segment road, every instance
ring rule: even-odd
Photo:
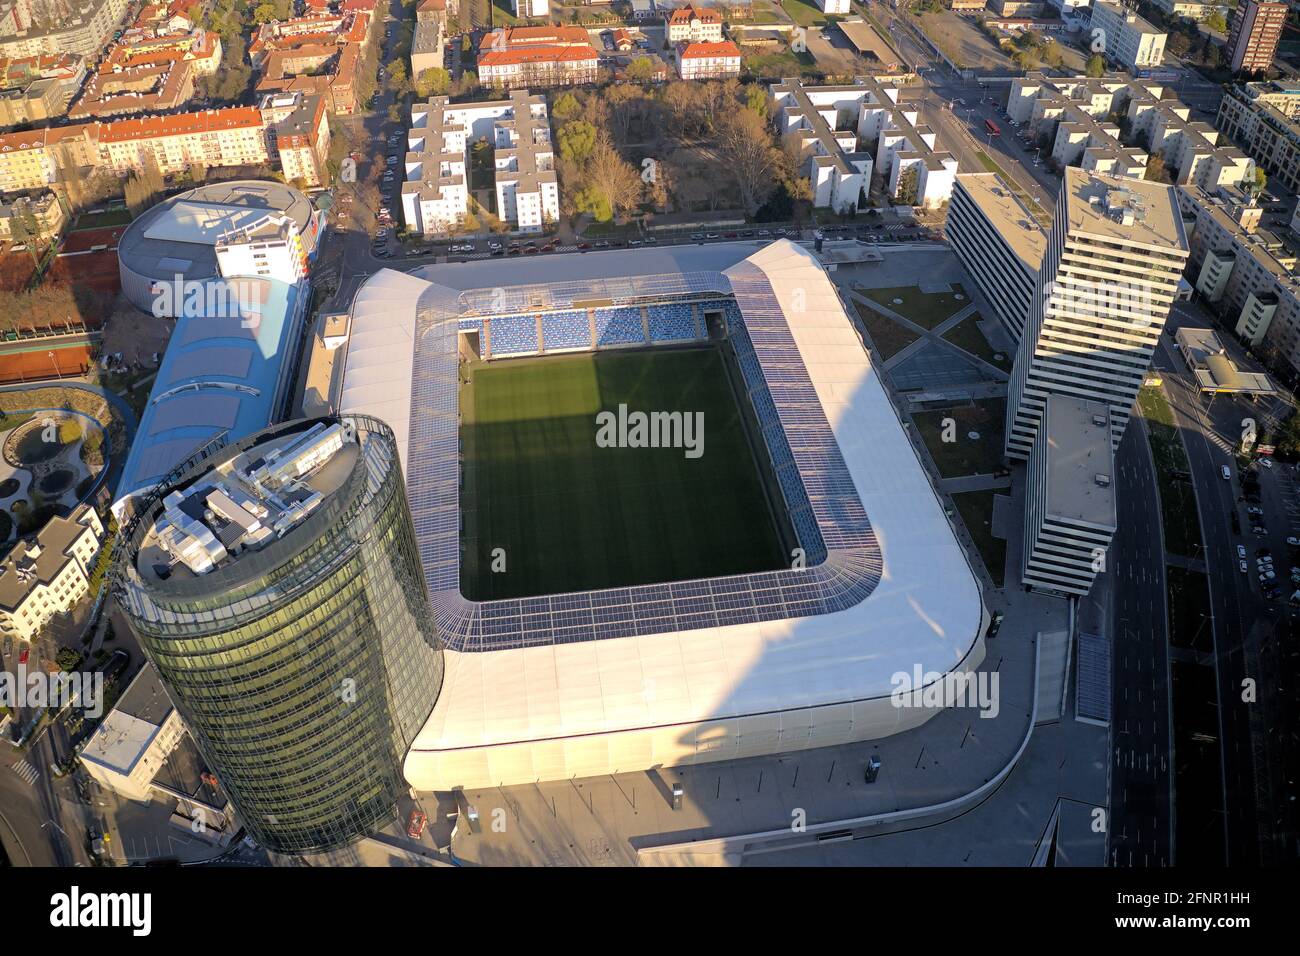
[[[1239,440],[1243,418],[1264,419],[1264,409],[1246,399],[1221,396],[1210,402],[1195,391],[1171,335],[1165,335],[1152,365],[1162,373],[1176,422],[1182,432],[1192,475],[1205,549],[1203,555],[1209,585],[1219,695],[1228,856],[1228,865],[1260,865],[1262,844],[1272,842],[1271,827],[1259,825],[1257,799],[1262,793],[1271,803],[1283,802],[1287,786],[1279,761],[1268,761],[1266,751],[1259,749],[1264,728],[1291,725],[1295,718],[1289,708],[1281,708],[1276,674],[1266,673],[1260,659],[1287,614],[1286,605],[1265,600],[1252,574],[1239,571],[1237,546],[1243,546],[1252,559],[1258,546],[1269,547],[1281,567],[1287,552],[1285,537],[1293,533],[1277,477],[1262,469],[1272,501],[1266,496],[1264,506],[1270,533],[1262,539],[1253,535],[1241,500],[1232,445]],[[1194,306],[1179,303],[1167,324],[1170,331],[1186,325],[1204,327],[1208,319]],[[1243,681],[1250,676],[1260,687],[1259,708],[1252,728],[1252,705],[1242,701]],[[1233,532],[1230,517],[1236,508],[1243,533]],[[1220,472],[1227,465],[1235,479],[1224,481]]]
[[[1173,864],[1173,800],[1171,762],[1171,722],[1164,549],[1156,481],[1143,419],[1135,415],[1116,452],[1117,528],[1110,551],[1112,570],[1112,716],[1110,864],[1121,867],[1161,867]]]

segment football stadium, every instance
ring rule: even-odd
[[[812,253],[788,241],[548,257],[548,261],[476,262],[376,273],[358,290],[333,391],[339,414],[371,414],[391,426],[403,466],[420,558],[446,660],[442,688],[405,760],[405,777],[418,790],[441,791],[594,775],[806,749],[882,737],[918,726],[937,711],[893,706],[894,675],[920,670],[936,679],[980,665],[988,619],[977,580],[837,291]]]

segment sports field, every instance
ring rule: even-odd
[[[471,365],[460,395],[464,455],[462,592],[472,600],[507,598],[769,570],[787,564],[720,353],[713,347],[610,353],[589,353]],[[703,412],[702,454],[688,459],[683,448],[603,447],[597,444],[598,412],[616,412],[621,403],[630,411]],[[492,572],[494,549],[504,549],[504,572]]]

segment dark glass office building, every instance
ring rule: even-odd
[[[395,442],[386,424],[362,415],[279,424],[196,460],[147,499],[125,530],[114,584],[120,603],[210,767],[217,775],[253,839],[268,849],[290,854],[339,848],[394,821],[397,797],[406,787],[401,763],[441,690],[443,663],[420,565]]]

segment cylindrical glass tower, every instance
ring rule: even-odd
[[[395,441],[386,424],[362,415],[277,425],[208,454],[147,501],[125,532],[114,585],[121,605],[203,754],[253,838],[270,850],[291,853],[339,848],[395,820],[395,799],[406,786],[400,769],[411,742],[431,711],[441,686],[443,663],[421,569]]]

